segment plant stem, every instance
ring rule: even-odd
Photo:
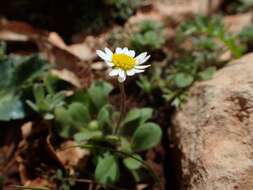
[[[124,115],[125,115],[125,111],[126,107],[125,106],[126,101],[126,97],[124,85],[123,81],[121,84],[119,81],[120,94],[121,98],[120,102],[121,100],[120,107],[120,113],[119,118],[116,125],[115,129],[114,134],[117,134],[122,120]]]

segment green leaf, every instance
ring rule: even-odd
[[[209,67],[203,71],[199,73],[198,72],[199,77],[203,80],[207,80],[211,79],[216,70],[216,68],[214,67]]]
[[[62,126],[57,128],[60,132],[60,135],[65,138],[70,137],[75,133],[81,130],[84,130],[84,127],[86,127],[90,121],[91,119],[91,117],[86,106],[78,102],[74,102],[67,107],[69,108],[60,107],[56,108],[55,111],[55,115],[56,121]]]
[[[36,84],[35,86],[34,84],[33,92],[36,103],[37,102],[43,101],[45,97],[45,91],[43,87],[44,86],[40,84]]]
[[[152,109],[150,108],[136,108],[131,110],[130,110],[126,116],[122,123],[121,132],[123,134],[128,136],[132,136],[132,135],[136,129],[137,128],[143,124],[149,119],[151,118],[152,114]]]
[[[46,66],[46,62],[41,59],[36,55],[31,56],[9,56],[4,58],[0,60],[0,68],[1,72],[0,79],[0,90],[1,88],[0,97],[0,105],[1,103],[0,112],[0,120],[5,121],[13,120],[18,119],[23,119],[26,115],[23,99],[25,89],[27,82],[33,82],[37,78],[42,75],[45,71]]]
[[[82,125],[84,125],[88,123],[91,119],[88,109],[83,104],[75,102],[75,103],[70,104],[68,110],[68,112],[70,116],[73,121],[73,122],[80,123]]]
[[[123,124],[125,124],[136,120],[140,118],[141,112],[140,114],[140,109],[136,108],[133,108],[135,109],[130,110],[127,114],[124,120],[123,119]]]
[[[117,180],[119,176],[119,167],[116,159],[115,156],[108,153],[105,153],[104,156],[99,159],[95,171],[95,177],[96,181],[100,183],[105,185],[108,184],[114,184]]]
[[[111,105],[106,105],[102,107],[98,114],[97,119],[100,126],[102,128],[106,125],[110,126],[111,122],[111,109],[112,109]]]
[[[81,103],[87,107],[89,110],[90,108],[90,106],[91,100],[88,93],[86,92],[88,91],[76,91],[78,92],[74,92],[76,93],[68,99],[70,99],[70,102],[77,102]]]
[[[79,143],[81,143],[83,141],[87,141],[91,139],[96,139],[102,137],[103,135],[101,131],[92,131],[86,130],[75,134],[74,137],[75,141]]]
[[[59,132],[60,136],[64,137],[65,138],[71,137],[72,133],[73,135],[75,131],[76,133],[76,129],[71,126],[72,120],[66,109],[62,107],[59,107],[55,109],[54,113],[56,122],[57,122],[61,125],[57,127],[57,129]]]
[[[129,157],[125,158],[123,161],[124,165],[130,170],[135,170],[139,169],[142,165],[141,161],[142,161],[141,155],[140,157],[138,154],[134,154],[133,157],[135,158]]]
[[[88,89],[88,93],[93,103],[97,109],[99,109],[103,107],[103,106],[107,104],[108,100],[108,96],[110,92],[111,92],[113,88],[111,84],[101,81],[97,81],[92,84],[92,86]]]
[[[24,118],[25,114],[25,112],[22,101],[20,100],[18,96],[15,96],[11,93],[7,93],[9,94],[5,94],[1,96],[0,97],[0,120],[3,121],[8,121],[13,120],[20,119]]]
[[[193,83],[194,79],[195,78],[191,75],[186,73],[177,73],[174,80],[175,80],[175,82],[176,86],[180,88],[184,88],[187,87]]]
[[[123,119],[123,124],[125,124],[139,119],[140,121],[141,119],[141,123],[143,123],[152,117],[152,112],[153,112],[151,108],[135,108],[131,110],[127,113],[127,114],[124,120]]]
[[[2,88],[1,91],[4,88],[12,89],[15,87],[11,85],[13,78],[14,66],[13,66],[14,64],[12,60],[10,59],[2,59],[4,60],[0,60],[0,68],[1,72],[0,79],[0,87]]]
[[[132,153],[133,152],[132,149],[130,142],[125,138],[123,137],[119,140],[121,140],[120,149],[122,151],[126,153]]]
[[[43,73],[44,73],[47,68],[48,68],[48,64],[45,60],[41,59],[40,58],[37,54],[33,54],[35,55],[27,56],[16,56],[14,57],[14,61],[16,65],[13,75],[13,84],[19,86],[19,85],[23,85],[26,82],[32,82],[32,81]]]
[[[136,151],[141,151],[149,149],[157,145],[160,141],[162,134],[161,128],[156,124],[150,122],[143,125],[136,129],[133,136],[133,146]]]

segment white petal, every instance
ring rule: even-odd
[[[134,57],[135,55],[135,51],[133,50],[129,50],[125,52],[125,54],[131,57]]]
[[[140,69],[145,69],[151,66],[149,65],[137,65],[133,68]]]
[[[127,56],[128,54],[128,48],[126,47],[124,47],[122,51],[122,53],[126,54]]]
[[[135,70],[133,69],[129,70],[127,72],[128,77],[129,76],[133,76],[135,74]]]
[[[119,76],[118,79],[119,82],[121,83],[125,81],[126,79],[126,75],[124,75],[124,77]]]
[[[113,67],[115,65],[111,62],[106,61],[107,66]]]
[[[145,60],[145,58],[147,54],[147,52],[143,52],[145,53],[142,53],[135,58],[136,59],[138,63],[136,64],[139,64],[144,58]]]
[[[118,69],[112,69],[114,70],[110,71],[109,76],[117,76],[118,75],[120,70]]]
[[[151,55],[147,56],[141,61],[140,62],[139,64],[142,64],[147,61],[150,57],[150,56]]]
[[[145,57],[140,57],[142,58],[138,60],[137,65],[143,64],[145,62],[150,58],[150,55],[149,55]]]
[[[122,53],[123,51],[121,48],[117,47],[115,53]]]
[[[122,78],[126,77],[125,72],[124,70],[120,69],[119,70],[119,76]]]
[[[140,73],[144,72],[144,70],[138,69],[134,69],[135,74],[136,73]]]
[[[109,48],[105,47],[105,51],[107,55],[112,56],[113,54],[111,50]]]
[[[111,61],[111,56],[107,55],[107,54],[100,50],[96,50],[96,54],[101,58],[106,61]]]
[[[133,50],[129,50],[128,53],[129,56],[134,57],[135,55],[135,51]]]

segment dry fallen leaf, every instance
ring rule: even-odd
[[[23,139],[25,139],[31,134],[32,130],[32,122],[31,121],[29,122],[24,123],[21,127],[21,131]]]
[[[74,86],[78,88],[81,88],[81,83],[78,77],[72,72],[66,69],[58,70],[53,69],[52,68],[51,73],[54,75],[63,80],[68,82]]]
[[[46,179],[41,177],[37,177],[37,178],[31,180],[27,180],[25,184],[24,185],[24,186],[38,188],[44,188],[55,189],[56,187],[56,185],[51,182],[50,181]]]
[[[49,61],[55,63],[57,68],[61,70],[66,69],[72,72],[80,81],[79,88],[87,88],[90,84],[92,80],[92,74],[90,65],[87,61],[83,61],[82,58],[86,57],[83,51],[82,57],[77,57],[81,54],[76,52],[76,50],[71,50],[77,48],[77,46],[72,46],[69,48],[58,34],[54,32],[49,32],[42,30],[37,29],[28,24],[23,22],[11,21],[0,19],[0,40],[31,41],[38,45],[39,49]],[[87,47],[84,51],[90,51],[86,55],[88,55],[92,52]]]
[[[69,140],[61,144],[60,148],[56,150],[56,154],[64,167],[70,169],[75,169],[80,167],[78,166],[82,166],[83,169],[84,167],[84,166],[90,153],[89,151],[85,149],[80,149],[82,148],[78,147],[76,142]]]

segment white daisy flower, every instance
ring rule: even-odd
[[[145,62],[150,58],[150,55],[147,55],[147,52],[142,53],[135,57],[135,51],[133,50],[129,50],[129,49],[125,47],[126,48],[116,48],[115,53],[113,53],[110,49],[106,48],[105,47],[104,51],[98,50],[96,52],[99,57],[103,59],[108,66],[112,68],[112,69],[109,74],[111,76],[118,77],[118,81],[120,82],[124,82],[126,80],[126,76],[132,76],[135,74],[145,72],[143,71],[151,65],[141,65]]]

